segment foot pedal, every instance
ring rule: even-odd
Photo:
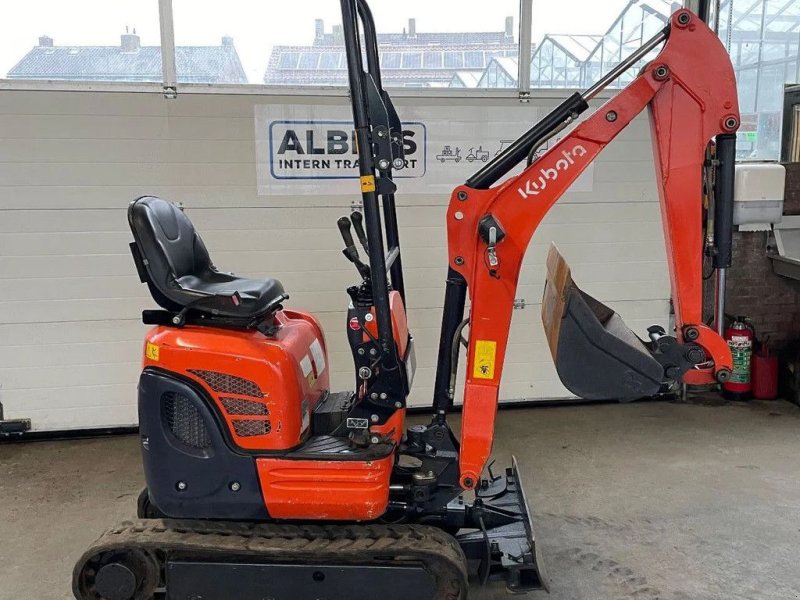
[[[617,313],[577,287],[572,279],[569,266],[553,244],[547,256],[547,276],[542,305],[542,318],[550,350],[559,376],[564,386],[578,397],[591,400],[631,400],[655,395],[661,391],[665,384],[664,365],[654,358],[647,344],[628,328]]]

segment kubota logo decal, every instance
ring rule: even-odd
[[[565,150],[561,153],[563,157],[557,160],[554,167],[540,169],[540,175],[536,180],[530,179],[526,181],[524,187],[520,187],[516,190],[524,200],[531,196],[535,196],[546,189],[548,181],[554,181],[558,179],[560,172],[569,170],[571,166],[575,164],[575,159],[586,155],[587,151],[582,145],[578,144],[570,150]]]

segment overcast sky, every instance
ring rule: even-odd
[[[275,44],[310,44],[313,39],[315,18],[324,18],[326,31],[341,20],[338,0],[173,0],[176,45],[219,45],[222,35],[231,35],[251,82],[261,82],[271,48]],[[1,0],[0,5],[0,74],[4,74],[36,44],[39,36],[45,34],[53,37],[55,45],[118,45],[120,35],[126,27],[135,28],[144,45],[159,45],[158,0]],[[518,26],[519,0],[371,0],[371,4],[379,32],[401,32],[411,16],[417,19],[417,31],[502,31],[506,15],[515,16],[515,33]],[[546,33],[603,33],[629,0],[623,0],[534,0],[533,40],[539,40]]]

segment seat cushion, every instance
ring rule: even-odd
[[[231,306],[219,308],[231,316],[240,316],[242,311],[248,315],[258,315],[265,311],[271,303],[284,294],[284,289],[279,281],[271,278],[263,279],[253,279],[237,277],[230,274],[214,271],[210,271],[203,276],[187,275],[178,279],[178,284],[185,288],[216,295],[227,300],[231,297],[230,304],[233,304],[232,296],[237,292],[241,302],[240,306],[234,308],[241,309],[235,315],[230,312]]]
[[[175,312],[187,308],[219,316],[237,318],[252,318],[262,315],[284,297],[284,289],[279,281],[271,278],[259,279],[243,278],[216,270],[202,240],[189,219],[180,208],[162,199],[149,196],[140,198],[131,203],[128,210],[128,218],[138,252],[142,259],[140,269],[155,301],[165,309]]]

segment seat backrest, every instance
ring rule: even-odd
[[[176,284],[175,280],[187,275],[200,275],[212,269],[211,261],[206,248],[188,217],[175,205],[157,197],[145,196],[133,201],[128,207],[128,219],[138,251],[143,259],[147,280],[155,300],[167,310],[175,310],[186,304],[184,294]]]

